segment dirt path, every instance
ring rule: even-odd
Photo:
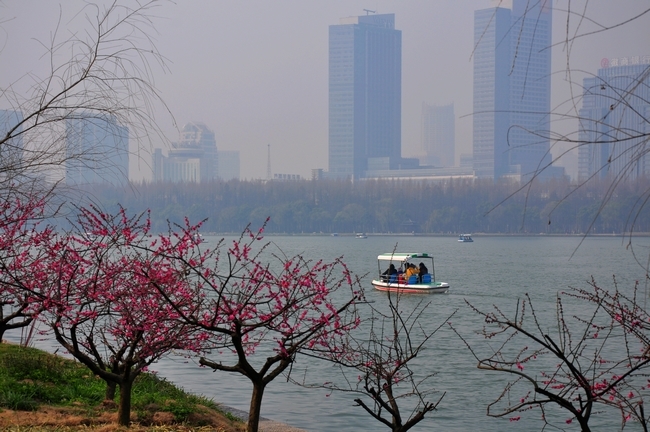
[[[303,429],[296,428],[289,425],[266,418],[261,417],[259,427],[260,432],[308,432]],[[245,421],[249,417],[247,412],[223,405],[220,405],[220,408],[224,411],[229,413]]]

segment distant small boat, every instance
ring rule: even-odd
[[[357,233],[355,237],[359,239],[366,239],[368,236],[364,233]]]
[[[461,234],[460,236],[459,234],[458,242],[473,242],[473,240],[471,236],[471,234]]]
[[[335,237],[338,236],[338,233],[331,233],[331,236]]]

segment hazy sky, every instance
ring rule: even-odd
[[[339,18],[364,14],[364,9],[396,14],[396,28],[402,31],[402,155],[408,157],[418,153],[420,146],[420,117],[422,104],[455,104],[457,159],[461,153],[472,153],[472,78],[473,12],[495,3],[489,0],[190,0],[165,3],[155,11],[156,46],[167,59],[168,72],[156,71],[155,84],[174,116],[179,128],[189,121],[203,122],[214,131],[219,150],[240,150],[242,179],[267,178],[267,144],[271,149],[272,173],[296,174],[309,178],[312,168],[328,169],[328,26],[339,22]],[[85,3],[80,0],[0,0],[0,88],[28,71],[42,75],[47,66],[36,40],[47,40],[57,23],[59,7],[70,17]],[[571,68],[594,74],[599,67],[601,59],[650,55],[650,13],[630,24],[604,33],[579,38],[571,47]],[[650,7],[649,0],[572,0],[571,5],[576,13],[586,5],[586,15],[593,21],[583,20],[579,34],[598,28],[594,21],[603,25],[615,24]],[[558,44],[553,50],[553,103],[562,113],[571,109],[569,105],[559,105],[570,97],[565,70],[567,61],[565,47],[562,43],[567,27],[566,1],[554,0],[554,39]],[[160,116],[159,125],[171,141],[177,140],[178,133],[169,117]],[[72,31],[86,23],[82,18],[62,21]],[[150,177],[150,169],[140,163],[141,173],[134,178]],[[576,128],[573,122],[555,123],[557,129]],[[573,33],[579,15],[572,15],[568,25]],[[579,84],[583,75],[577,72],[570,78]],[[119,0],[126,5],[134,1]],[[137,165],[132,164],[132,176]]]

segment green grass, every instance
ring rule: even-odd
[[[0,347],[0,409],[5,408],[15,410],[35,410],[42,405],[65,407],[87,408],[89,414],[103,403],[106,389],[105,382],[91,373],[86,367],[79,363],[41,350],[2,343]],[[171,383],[150,373],[143,373],[134,382],[132,393],[132,412],[138,413],[138,418],[146,418],[156,411],[170,412],[178,422],[184,422],[192,413],[202,410],[206,407],[220,412],[217,405],[211,400],[204,397],[188,394]],[[119,402],[119,386],[115,402]]]

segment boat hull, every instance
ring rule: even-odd
[[[380,291],[406,293],[420,293],[439,294],[446,293],[450,287],[448,283],[444,282],[440,282],[428,284],[417,284],[391,283],[377,280],[373,280],[372,284],[374,288]]]

